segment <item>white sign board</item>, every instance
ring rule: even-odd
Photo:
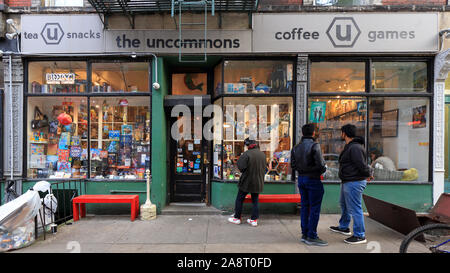
[[[438,13],[387,13],[346,13],[338,14],[334,13],[312,14],[279,14],[254,14],[253,19],[253,52],[302,52],[306,53],[337,52],[371,52],[375,53],[392,52],[438,52]]]
[[[22,15],[21,20],[22,33],[21,48],[22,52],[27,53],[91,53],[102,52],[104,47],[103,26],[98,15]]]
[[[186,30],[182,31],[181,39],[180,39],[178,30],[105,30],[105,52],[146,52],[169,53],[177,53],[181,50],[182,53],[201,53],[205,52],[205,45],[207,53],[242,53],[251,52],[252,48],[251,46],[252,34],[251,30],[208,30],[205,37],[205,32],[201,30]]]

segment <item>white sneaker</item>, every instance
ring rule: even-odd
[[[257,225],[257,220],[255,220],[247,219],[247,223],[251,225],[252,227],[256,227]]]
[[[235,224],[241,224],[241,220],[233,217],[229,218],[228,217],[228,222]]]

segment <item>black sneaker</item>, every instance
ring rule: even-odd
[[[305,242],[307,238],[307,236],[306,235],[302,235],[301,240],[299,241],[304,242]]]
[[[363,237],[352,236],[344,240],[345,243],[352,244],[362,244],[367,242],[366,238],[364,237]]]
[[[313,239],[311,238],[307,238],[305,241],[305,243],[309,245],[320,246],[327,246],[328,244],[329,243],[323,240],[318,237],[317,237]]]
[[[342,229],[336,226],[331,226],[329,229],[334,232],[349,236],[350,235],[351,235],[350,229],[349,228],[345,229]]]

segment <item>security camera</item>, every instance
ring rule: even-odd
[[[7,39],[12,40],[17,36],[17,33],[6,33],[6,35],[5,35]]]
[[[15,23],[13,19],[8,19],[7,18],[6,23],[12,27],[17,33],[18,31],[18,30],[15,25]]]
[[[445,33],[445,38],[450,38],[450,27],[449,29],[445,29],[440,31],[439,34],[439,36],[443,36]]]
[[[160,84],[158,82],[154,82],[152,85],[153,88],[157,90],[160,88]]]

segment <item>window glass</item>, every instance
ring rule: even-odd
[[[224,98],[223,149],[223,179],[236,180],[240,178],[240,173],[235,162],[244,151],[244,139],[248,137],[257,141],[261,150],[266,154],[267,166],[268,166],[265,180],[279,181],[284,180],[291,180],[290,157],[290,151],[292,147],[293,122],[293,105],[292,98],[286,97],[270,97],[272,98],[250,97],[245,99],[228,97]]]
[[[149,168],[150,154],[150,122],[149,101],[149,97],[96,97],[91,99],[90,116],[91,121],[90,125],[91,157],[91,178],[101,179],[105,178],[112,179],[144,179],[145,169]]]
[[[217,95],[221,94],[223,91],[222,72],[222,67],[223,63],[219,63],[214,69],[214,94]]]
[[[310,84],[310,88],[311,92],[365,92],[365,62],[312,62],[310,71],[311,75]]]
[[[106,63],[92,63],[92,93],[107,92],[118,92],[122,93],[135,92],[149,92],[149,70],[148,63],[144,62],[128,63],[112,62]]]
[[[207,73],[184,73],[182,74],[172,74],[172,95],[207,95]]]
[[[86,92],[87,86],[87,66],[85,62],[59,61],[54,61],[50,62],[30,62],[28,68],[28,79],[29,83],[27,92],[36,94],[39,93],[82,93]]]
[[[347,98],[342,98],[338,97],[330,97],[310,98],[308,106],[308,122],[317,124],[318,130],[318,142],[320,143],[324,158],[327,165],[327,171],[324,175],[324,180],[330,180],[334,181],[339,180],[338,173],[339,166],[338,161],[339,155],[343,150],[345,143],[341,138],[341,127],[349,123],[357,126],[357,136],[365,137],[366,103],[366,99],[357,97]]]
[[[88,122],[87,111],[87,99],[80,97],[71,97],[65,98],[59,97],[55,97],[50,100],[43,97],[30,97],[28,105],[27,143],[28,159],[28,178],[86,178],[88,169],[87,154],[87,140],[88,136],[87,131]]]
[[[403,91],[426,92],[427,90],[427,63],[423,62],[372,62],[372,91],[387,92],[399,92]]]
[[[369,98],[370,105],[369,122],[369,150],[370,164],[375,168],[374,179],[380,181],[428,181],[429,177],[428,168],[429,162],[430,108],[429,98]]]
[[[226,94],[246,94],[250,93],[254,94],[277,93],[287,93],[292,92],[293,78],[293,63],[289,61],[224,61],[224,81],[223,92]]]
[[[213,140],[213,177],[216,178],[222,178],[222,158],[223,148],[222,144],[223,136],[223,115],[214,115],[213,119],[214,125],[215,126],[220,126],[220,128],[215,127],[213,133],[214,131]],[[213,103],[222,109],[222,103],[223,99],[218,99]]]

